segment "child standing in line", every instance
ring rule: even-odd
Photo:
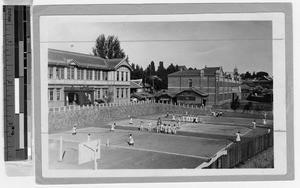
[[[171,125],[169,123],[168,128],[168,134],[171,134],[172,133],[171,129]]]
[[[160,132],[164,132],[164,124],[160,124]]]
[[[181,124],[180,120],[180,116],[178,119],[177,125],[179,129],[180,127],[180,122]]]
[[[73,126],[72,131],[72,135],[76,135],[77,134],[77,130],[76,126]]]
[[[168,127],[165,123],[164,130],[164,131],[167,135],[168,131]]]
[[[175,116],[173,113],[172,120],[172,121],[176,121]]]
[[[175,124],[174,125],[172,131],[173,134],[177,134],[177,128]]]
[[[196,116],[195,119],[195,123],[198,123],[198,116]]]
[[[133,124],[133,118],[131,116],[130,119],[129,124]]]
[[[182,121],[185,122],[186,120],[186,119],[184,115],[183,114]]]
[[[140,131],[143,131],[143,121],[141,119],[140,126]]]
[[[267,115],[268,114],[264,113],[263,122],[264,125],[266,125],[266,119]]]
[[[150,121],[148,121],[148,131],[151,131],[152,129],[152,125]]]
[[[115,129],[116,123],[115,123],[111,125],[111,127],[110,131],[115,131]]]
[[[128,143],[130,146],[134,146],[134,142],[132,134],[130,134],[129,137]]]
[[[157,123],[156,130],[157,134],[160,130],[160,125],[158,121]]]

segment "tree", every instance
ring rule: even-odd
[[[256,74],[254,70],[251,77],[251,79],[255,79],[256,78]]]
[[[256,77],[258,79],[264,78],[264,76],[268,77],[269,74],[267,72],[259,71],[261,72],[257,72]]]
[[[159,64],[156,74],[157,74],[157,76],[162,80],[160,81],[155,82],[156,85],[158,90],[165,89],[167,89],[168,85],[168,76],[167,69],[165,69],[163,61],[160,61]]]
[[[240,100],[238,96],[231,102],[231,107],[230,105],[231,109],[233,109],[235,112],[237,110],[240,105]]]
[[[103,98],[106,103],[111,103],[113,100],[113,92],[112,91],[108,91],[108,93],[103,97],[105,98]]]
[[[246,80],[246,79],[250,79],[251,77],[251,73],[249,73],[248,70],[245,74],[243,79]]]
[[[95,47],[92,48],[92,51],[94,55],[105,59],[124,58],[126,55],[122,48],[121,50],[120,42],[118,38],[118,37],[111,35],[106,38],[104,34],[101,34],[96,40]]]
[[[252,107],[253,106],[251,101],[249,102],[245,105],[244,104],[243,110],[246,111],[250,111]]]

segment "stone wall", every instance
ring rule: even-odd
[[[139,104],[130,104],[122,106],[105,106],[89,108],[83,108],[68,110],[57,112],[49,112],[49,131],[68,128],[71,129],[75,124],[78,128],[82,127],[95,126],[101,126],[105,122],[122,119],[128,118],[130,116],[137,117],[161,113],[159,114],[164,114],[168,113],[170,114],[174,113],[179,114],[184,114],[188,111],[188,114],[194,114],[203,115],[209,112],[199,108],[195,108],[184,106],[180,106],[168,104],[154,103],[141,103]]]

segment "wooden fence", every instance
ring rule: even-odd
[[[227,148],[227,155],[222,155],[216,160],[208,166],[204,168],[209,169],[229,168],[233,168],[265,150],[273,146],[273,133],[271,130],[270,133],[251,138],[239,143],[239,142],[232,144]]]

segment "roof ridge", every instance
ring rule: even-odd
[[[67,53],[75,55],[81,55],[93,58],[98,59],[104,60],[106,63],[106,59],[96,56],[88,54],[81,53],[68,51],[55,49],[49,48],[48,49],[48,50],[52,51],[50,50],[55,51],[61,53]]]

